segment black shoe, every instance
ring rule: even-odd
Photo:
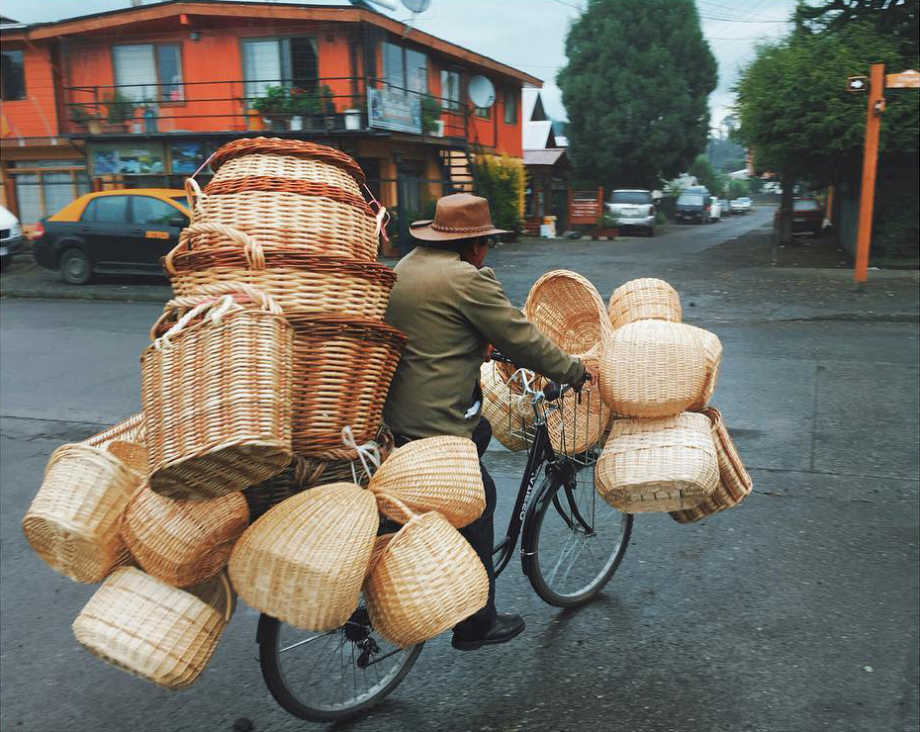
[[[476,650],[486,645],[495,645],[508,642],[525,630],[525,623],[522,617],[516,614],[498,614],[490,629],[482,635],[474,637],[459,636],[455,633],[452,639],[452,647],[458,650],[467,651]]]

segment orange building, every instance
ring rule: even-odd
[[[54,212],[81,192],[113,186],[175,187],[204,164],[212,151],[228,140],[244,135],[266,135],[316,140],[345,150],[363,165],[373,192],[405,222],[421,214],[437,196],[472,186],[467,165],[472,155],[504,154],[522,157],[521,94],[523,86],[541,86],[540,79],[361,7],[197,0],[171,0],[157,4],[26,26],[5,19],[0,25],[2,44],[2,178],[5,203],[28,224]],[[473,76],[485,76],[495,89],[495,103],[488,109],[474,108],[466,93]],[[198,176],[207,181],[207,167]]]

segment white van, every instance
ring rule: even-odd
[[[21,228],[19,220],[9,211],[4,207],[0,206],[0,271],[5,270],[12,258],[23,246],[23,240]]]

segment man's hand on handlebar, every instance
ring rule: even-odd
[[[572,385],[575,391],[580,393],[581,390],[586,383],[597,383],[598,377],[598,369],[597,365],[585,363],[585,371],[581,379]]]

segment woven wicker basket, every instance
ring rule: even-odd
[[[570,390],[553,405],[559,409],[548,409],[546,413],[546,423],[551,443],[555,451],[569,456],[587,452],[601,441],[604,433],[610,422],[612,412],[602,399],[599,385],[595,383],[586,383],[579,394]],[[587,364],[597,364],[596,353],[600,350],[596,347],[592,353],[581,357]]]
[[[128,553],[119,533],[124,511],[143,479],[142,475],[131,469],[107,450],[82,444],[68,444],[55,450],[48,463],[42,484],[22,521],[23,530],[32,548],[52,568],[78,582],[93,583],[102,580],[115,567],[128,559]]]
[[[670,284],[663,280],[652,278],[641,278],[629,281],[619,287],[611,294],[608,311],[610,323],[614,329],[639,320],[652,319],[680,323],[682,318],[682,310],[678,294]]]
[[[690,328],[682,324],[651,320],[641,320],[618,328],[605,339],[600,368],[600,388],[602,397],[615,414],[633,417],[655,418],[679,414],[701,399],[707,382],[708,368],[706,354],[700,341]]]
[[[412,441],[395,450],[372,477],[368,487],[373,493],[384,493],[397,498],[411,510],[417,512],[439,511],[454,527],[462,528],[482,516],[486,502],[477,448],[471,439],[453,436],[438,436]],[[386,512],[391,503],[384,501],[380,508],[387,517],[397,521],[403,516],[400,510],[396,516]]]
[[[383,538],[375,553],[377,561],[372,567],[364,586],[365,598],[372,625],[386,640],[400,647],[406,647],[432,638],[470,616],[487,603],[489,586],[487,572],[472,547],[442,515],[433,511],[418,516],[396,499],[379,494],[381,508],[388,503],[387,514],[399,515],[402,528],[391,538]]]
[[[597,463],[595,471],[597,491],[607,503],[623,513],[664,512],[694,508],[711,495],[718,485],[719,477],[718,465],[709,418],[700,413],[686,413],[673,417],[643,420],[627,419],[615,421],[608,441]]]
[[[741,459],[718,410],[714,408],[704,409],[704,414],[711,420],[719,470],[719,484],[714,492],[695,508],[670,513],[673,518],[680,523],[695,522],[707,516],[739,505],[752,490],[753,482]]]
[[[400,331],[384,323],[336,316],[311,316],[291,315],[287,318],[294,328],[294,376],[292,407],[293,430],[292,445],[295,452],[312,457],[332,460],[357,458],[354,449],[342,446],[342,427],[350,426],[358,445],[373,439],[380,423],[384,402],[406,338]]]
[[[151,489],[163,495],[188,500],[205,500],[237,491],[274,475],[291,461],[291,329],[269,297],[246,285],[212,285],[202,288],[199,298],[180,298],[167,304],[164,315],[153,328],[154,343],[141,356],[142,389]]]
[[[723,351],[720,339],[714,334],[704,329],[686,325],[685,328],[690,328],[692,333],[697,336],[706,356],[707,368],[707,375],[705,385],[700,398],[689,407],[688,411],[701,411],[705,408],[712,397],[716,388]]]
[[[233,611],[233,599],[229,583],[224,574],[204,585],[184,590],[172,587],[132,566],[118,569],[109,576],[76,618],[72,626],[76,640],[96,656],[130,673],[169,689],[186,688],[200,676],[214,651]]]
[[[241,161],[246,165],[261,165],[260,161],[253,162],[251,156],[281,156],[284,165],[301,170],[306,169],[297,167],[307,163],[324,164],[338,169],[345,173],[359,185],[365,182],[364,172],[352,157],[338,149],[312,142],[277,138],[256,137],[258,138],[241,138],[225,144],[214,153],[210,159],[210,167],[215,173],[215,178],[223,172],[227,163],[231,161]],[[246,168],[248,176],[255,174],[255,168]],[[288,177],[302,177],[292,175]]]
[[[523,309],[524,314],[543,333],[565,352],[572,354],[586,354],[598,345],[609,328],[606,310],[602,298],[590,281],[577,273],[565,270],[556,270],[545,274],[536,281],[530,290]]]
[[[240,246],[187,252],[187,238],[164,258],[164,267],[170,276],[174,293],[179,297],[195,295],[202,286],[218,283],[246,283],[270,295],[278,306],[286,313],[336,314],[382,321],[396,276],[390,268],[377,263],[310,255],[302,251],[286,250],[264,250],[257,240],[244,233],[220,224],[193,224],[186,232],[220,231]]]
[[[353,175],[341,167],[316,159],[273,153],[251,153],[232,158],[220,165],[210,182],[221,183],[243,179],[261,179],[268,178],[293,180],[335,187],[357,196],[361,195],[360,185]]]
[[[233,493],[206,501],[184,501],[161,496],[146,487],[137,493],[127,508],[121,530],[121,535],[134,558],[147,573],[173,586],[182,587],[202,583],[217,574],[227,563],[233,546],[250,523],[246,500],[241,493]]]
[[[138,413],[107,429],[90,437],[80,443],[92,447],[106,447],[111,441],[128,442],[143,444],[145,435],[144,428],[143,413]]]
[[[341,626],[358,605],[362,581],[366,574],[379,522],[376,502],[370,492],[354,484],[334,483],[299,493],[271,509],[248,528],[234,548],[229,565],[230,578],[241,598],[249,605],[295,627],[310,630],[328,630]]]
[[[482,366],[480,372],[480,381],[483,394],[482,414],[491,424],[494,436],[509,450],[516,451],[527,449],[529,443],[525,438],[526,431],[533,423],[535,415],[531,404],[514,393],[504,377],[497,368],[497,362],[487,361]]]

